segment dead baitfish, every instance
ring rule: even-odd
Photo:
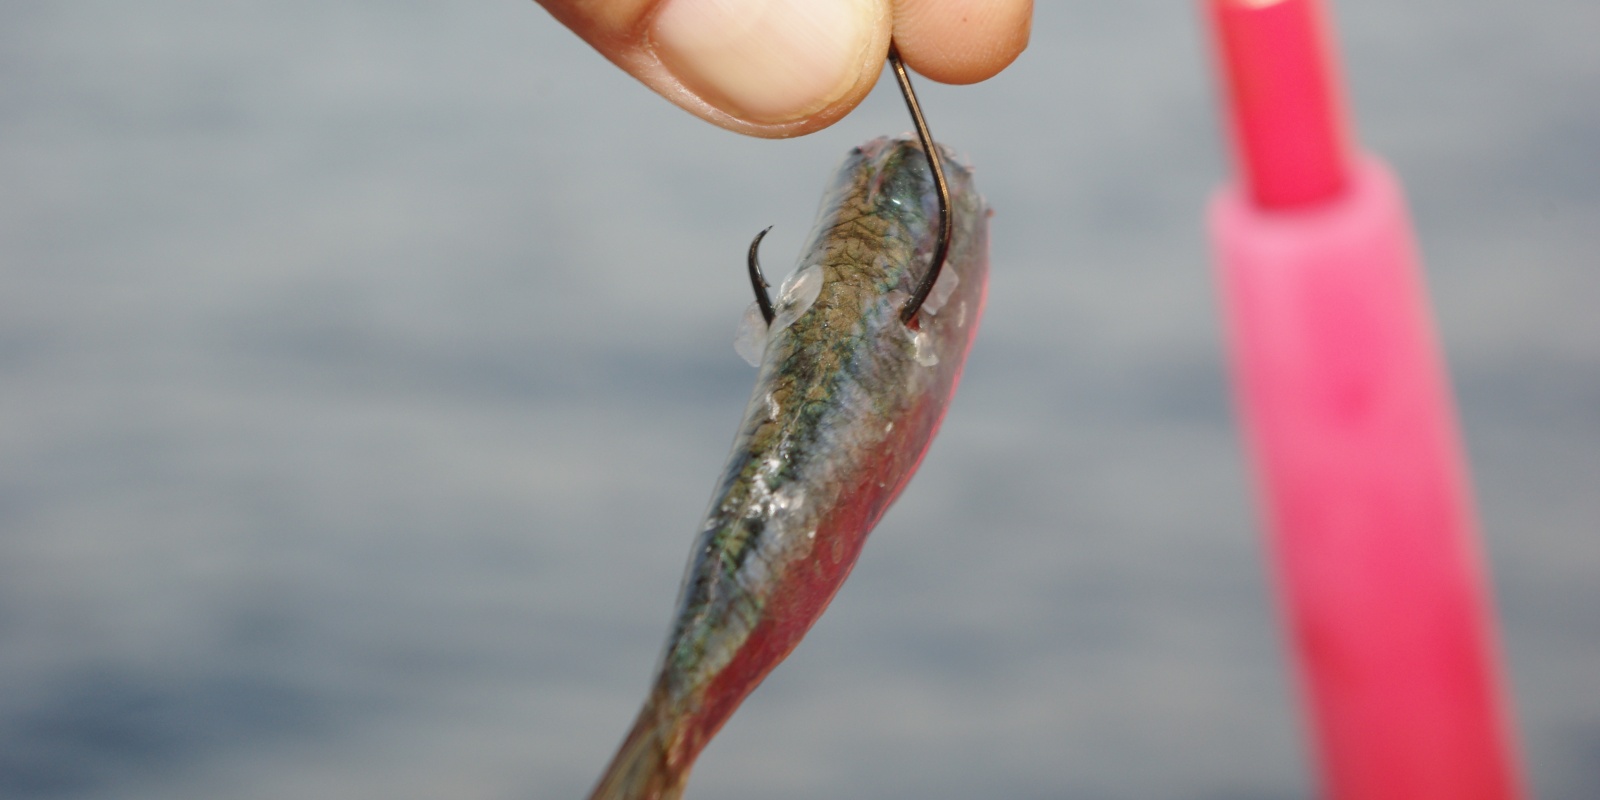
[[[915,138],[880,138],[852,150],[827,193],[809,247],[773,303],[752,308],[740,332],[740,351],[759,361],[760,375],[688,565],[672,630],[651,692],[636,722],[592,795],[593,800],[655,800],[680,796],[695,758],[748,694],[797,645],[845,581],[869,533],[911,478],[934,436],[954,392],[984,305],[988,270],[987,205],[973,188],[970,171],[947,156],[949,236],[942,269],[918,306],[911,304],[941,247],[941,197],[931,160]]]

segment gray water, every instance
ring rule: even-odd
[[[231,798],[575,798],[585,794],[630,722],[659,649],[687,550],[755,375],[730,347],[748,293],[741,258],[752,234],[776,222],[765,252],[776,276],[799,246],[829,172],[852,144],[909,127],[890,85],[834,129],[793,142],[746,139],[702,124],[630,81],[530,3],[17,1],[0,6],[0,798]],[[1031,49],[998,79],[973,87],[921,86],[937,136],[969,156],[995,209],[989,316],[943,434],[826,617],[707,750],[690,786],[692,798],[1144,798],[1260,800],[1314,795],[1227,390],[1200,208],[1226,172],[1204,46],[1192,3],[1041,3]],[[1344,0],[1338,13],[1361,137],[1407,180],[1471,455],[1531,779],[1541,798],[1600,798],[1600,62],[1600,3]]]

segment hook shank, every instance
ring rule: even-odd
[[[924,118],[907,72],[895,45],[891,40],[888,57],[935,180],[940,213],[940,229],[939,238],[928,269],[900,314],[903,324],[911,324],[940,275],[949,249],[953,224],[948,185],[942,167],[941,159]]]

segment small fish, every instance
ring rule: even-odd
[[[984,305],[988,268],[988,205],[974,190],[970,171],[944,155],[953,218],[950,247],[939,279],[909,325],[900,318],[935,250],[939,215],[935,182],[921,145],[914,138],[878,138],[851,151],[826,195],[810,245],[774,304],[773,323],[746,315],[745,351],[760,354],[760,375],[688,565],[674,622],[653,688],[634,726],[594,791],[591,800],[667,800],[680,797],[695,758],[755,686],[794,649],[843,584],[869,533],[911,478],[935,435],[957,383]]]

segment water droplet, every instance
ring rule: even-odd
[[[759,366],[764,353],[768,336],[768,328],[756,303],[752,302],[746,310],[737,327],[734,342],[734,349],[750,366]]]

